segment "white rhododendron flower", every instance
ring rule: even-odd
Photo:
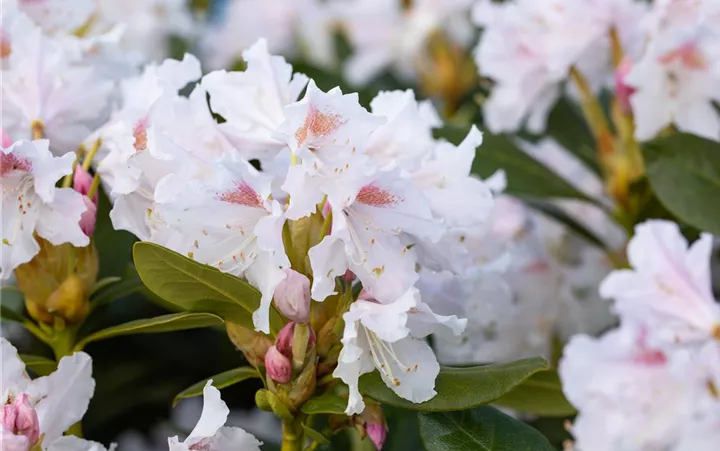
[[[76,246],[86,246],[90,241],[80,227],[79,222],[86,208],[82,195],[70,188],[56,188],[55,183],[64,176],[72,173],[72,168],[75,155],[70,153],[60,157],[53,156],[49,149],[48,140],[25,141],[21,140],[2,148],[0,155],[2,190],[2,278],[7,279],[18,266],[31,260],[41,250],[34,233],[56,245],[69,242]]]
[[[156,192],[157,214],[172,229],[177,232],[176,236],[168,240],[165,245],[198,261],[237,276],[244,276],[262,292],[261,307],[253,315],[256,328],[269,334],[269,310],[275,288],[285,277],[284,269],[290,266],[282,242],[282,230],[285,219],[282,208],[278,202],[270,200],[271,179],[258,172],[248,163],[237,156],[229,156],[215,166],[205,181],[186,179],[176,175],[169,175],[159,183]]]
[[[710,284],[709,255],[712,248],[710,236],[705,234],[690,247],[676,224],[668,221],[648,221],[637,226],[628,248],[628,258],[632,269],[613,271],[600,286],[601,294],[615,298],[615,309],[620,316],[621,325],[598,339],[583,335],[574,336],[565,348],[559,371],[566,397],[580,410],[571,430],[578,450],[600,450],[633,449],[647,451],[662,449],[685,451],[711,449],[720,419],[720,401],[717,390],[720,379],[720,352],[716,332],[720,308],[712,296]]]
[[[246,71],[239,72],[214,71],[202,78],[201,84],[207,91],[210,96],[210,105],[214,113],[223,117],[225,122],[218,126],[244,157],[249,159],[256,158],[264,161],[273,159],[286,145],[274,137],[274,133],[285,120],[284,107],[296,101],[308,82],[308,78],[302,74],[293,74],[292,66],[286,63],[283,57],[269,54],[267,40],[262,39],[243,52],[243,58],[247,63]]]
[[[690,418],[692,402],[687,381],[675,374],[673,370],[686,372],[686,369],[673,368],[668,356],[663,351],[649,347],[645,339],[645,330],[629,326],[610,332],[598,339],[582,335],[573,337],[565,349],[559,368],[565,394],[580,412],[572,428],[578,450],[602,450],[631,449],[638,450],[667,449],[677,439],[683,421]]]
[[[291,197],[287,214],[289,219],[298,219],[311,214],[323,197],[331,195],[337,199],[350,199],[365,182],[374,169],[364,152],[370,133],[385,120],[372,115],[359,104],[357,94],[343,94],[338,87],[325,94],[311,81],[302,100],[285,108],[286,121],[277,129],[276,135],[285,141],[293,154],[301,159],[301,164],[292,166],[282,187]]]
[[[636,62],[627,77],[627,84],[637,89],[630,99],[637,127],[635,133],[637,140],[647,140],[653,138],[664,128],[672,124],[680,130],[715,140],[720,140],[720,118],[712,103],[720,100],[720,66],[717,57],[720,53],[720,6],[713,0],[694,1],[690,0],[660,0],[653,3],[653,9],[647,18],[645,24],[648,34],[647,50],[641,59]]]
[[[653,341],[660,340],[666,343],[689,343],[706,340],[720,335],[720,306],[715,299],[712,292],[709,263],[712,246],[712,237],[708,234],[703,234],[700,239],[690,246],[681,233],[678,225],[667,221],[649,221],[635,227],[635,234],[628,246],[628,259],[632,269],[618,270],[610,274],[600,287],[601,295],[615,300],[615,309],[621,317],[647,325],[649,334]]]
[[[430,101],[417,101],[412,90],[405,91],[381,91],[370,103],[371,111],[374,115],[385,117],[387,122],[378,127],[372,134],[365,153],[381,168],[390,168],[398,166],[409,171],[416,169],[423,159],[429,156],[435,144],[432,134],[432,128],[440,127],[442,123],[437,112]]]
[[[80,61],[54,41],[42,34],[42,30],[24,17],[20,17],[8,27],[3,26],[3,31],[11,42],[10,54],[5,59],[2,74],[3,78],[2,89],[3,97],[2,108],[3,126],[12,137],[19,138],[38,138],[36,130],[40,131],[39,137],[50,138],[53,152],[59,155],[75,150],[88,134],[103,121],[109,110],[109,98],[113,83],[99,76],[95,68]]]
[[[212,385],[212,380],[208,380],[203,390],[203,406],[201,415],[196,425],[183,442],[177,436],[168,438],[169,451],[231,451],[235,450],[252,451],[260,451],[261,442],[252,435],[240,428],[224,426],[230,411],[221,398],[219,390]]]
[[[344,315],[345,329],[342,341],[343,346],[334,375],[347,383],[350,389],[350,396],[346,413],[350,415],[362,412],[365,405],[358,389],[359,376],[377,369],[387,385],[401,397],[416,403],[427,401],[436,394],[434,387],[439,366],[432,350],[423,338],[443,327],[451,330],[456,334],[462,333],[466,322],[454,316],[447,317],[434,314],[420,299],[417,289],[411,289],[391,303],[382,303],[372,299],[355,301]]]
[[[359,278],[365,288],[375,297],[384,302],[389,302],[399,297],[409,289],[417,279],[414,254],[403,241],[405,237],[415,242],[425,240],[437,243],[445,229],[435,221],[422,193],[407,180],[400,178],[396,172],[386,172],[360,188],[353,198],[335,200],[333,195],[328,197],[332,213],[332,233],[310,251],[310,259],[315,276],[312,290],[314,299],[321,300],[333,293],[334,277],[344,274],[348,268]]]
[[[39,445],[43,451],[106,451],[102,445],[72,436],[63,436],[64,432],[83,417],[94,392],[95,382],[92,376],[92,362],[87,354],[80,352],[64,357],[59,361],[57,369],[50,375],[31,380],[25,370],[25,365],[19,357],[16,349],[4,338],[0,338],[0,355],[2,362],[2,409],[0,413],[0,445],[4,451],[29,451]]]
[[[529,131],[539,132],[544,129],[548,113],[561,93],[561,82],[567,79],[571,68],[575,66],[592,82],[594,88],[600,88],[612,74],[610,62],[610,30],[614,27],[618,32],[622,45],[629,49],[637,48],[643,41],[637,38],[637,27],[644,9],[633,0],[600,1],[596,0],[517,0],[500,4],[485,0],[477,1],[473,14],[475,23],[485,29],[476,52],[476,60],[480,74],[497,82],[483,107],[487,127],[493,132],[516,131],[526,120]]]

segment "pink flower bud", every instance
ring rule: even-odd
[[[626,79],[633,67],[632,61],[629,57],[625,57],[617,68],[615,74],[616,96],[618,100],[620,107],[624,113],[630,113],[631,111],[630,97],[635,93],[636,89],[633,87],[626,84]]]
[[[73,189],[78,192],[84,195],[88,195],[93,180],[93,176],[86,170],[80,165],[77,165],[74,172],[73,177]],[[95,193],[93,201],[96,203],[98,202],[98,195],[99,194]]]
[[[386,440],[387,436],[387,431],[385,425],[381,423],[366,424],[366,431],[370,439],[378,450],[381,450]]]
[[[4,128],[0,128],[0,139],[2,148],[9,148],[13,143],[12,139],[8,133],[6,132]]]
[[[83,195],[83,200],[86,207],[86,211],[82,213],[79,223],[81,230],[89,237],[93,236],[96,220],[97,208],[96,204],[87,197]]]
[[[282,354],[289,358],[292,358],[292,345],[294,332],[295,322],[290,322],[283,327],[279,332],[276,339],[275,346],[278,350]]]
[[[3,428],[3,435],[10,433],[17,436],[23,436],[27,440],[13,439],[3,437],[3,450],[5,450],[5,443],[9,445],[8,450],[23,449],[22,447],[18,448],[22,443],[26,443],[28,449],[37,442],[40,432],[37,414],[33,406],[30,402],[27,394],[23,393],[15,398],[12,404],[6,404],[0,412],[0,422]]]
[[[353,282],[356,277],[355,275],[352,271],[348,269],[342,277],[344,282],[349,284]]]
[[[292,365],[289,359],[278,350],[275,346],[271,346],[265,356],[265,366],[268,377],[274,381],[280,383],[287,383],[291,381],[292,377]]]
[[[96,192],[92,201],[87,197],[94,177],[80,165],[77,165],[73,177],[73,189],[83,195],[83,199],[87,210],[82,215],[79,224],[84,233],[89,237],[93,234],[95,225],[97,212],[98,195]]]
[[[274,302],[279,311],[286,317],[296,322],[306,322],[309,316],[311,303],[310,290],[310,280],[304,275],[291,269],[286,269],[286,277],[276,288],[274,294]]]

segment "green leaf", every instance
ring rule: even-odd
[[[102,189],[99,190],[99,201],[95,231],[93,237],[93,241],[97,249],[100,261],[99,272],[99,277],[102,278],[114,276],[121,277],[127,268],[131,258],[132,252],[132,245],[136,240],[135,236],[128,232],[123,230],[116,230],[113,226],[109,214],[112,207],[111,203]]]
[[[343,415],[348,403],[348,399],[332,393],[326,393],[322,395],[308,400],[300,407],[300,411],[306,414],[312,415],[313,414],[334,414]]]
[[[468,409],[492,402],[506,394],[522,383],[535,373],[548,369],[548,364],[544,359],[536,357],[520,360],[506,364],[497,364],[459,368],[442,368],[436,380],[435,388],[438,394],[427,402],[416,404],[398,397],[385,383],[377,371],[362,376],[360,382],[360,389],[362,393],[381,403],[412,410],[423,411],[451,411]]]
[[[134,258],[137,271],[144,284],[152,291],[166,301],[186,311],[213,313],[228,321],[253,329],[252,314],[259,307],[261,295],[259,291],[237,277],[223,273],[216,269],[196,262],[177,253],[152,243],[140,242],[134,246]],[[270,328],[275,334],[283,325],[283,320],[272,306],[270,312]]]
[[[562,417],[574,415],[576,411],[563,394],[561,382],[556,371],[552,370],[537,373],[505,395],[495,401],[494,404],[521,412],[548,417]]]
[[[25,354],[20,354],[19,357],[24,363],[27,369],[31,370],[33,372],[38,376],[46,376],[54,372],[57,368],[57,363],[50,359],[41,356]]]
[[[139,276],[134,271],[123,279],[116,278],[100,287],[96,288],[91,296],[90,300],[94,308],[109,304],[117,300],[130,295],[142,289],[143,284]]]
[[[260,374],[253,367],[240,367],[217,374],[194,384],[176,395],[173,401],[173,406],[183,399],[202,395],[205,386],[208,380],[213,379],[212,385],[219,390],[251,378],[259,378]]]
[[[701,230],[720,236],[720,209],[717,204],[720,197],[720,143],[689,134],[677,134],[659,139],[646,144],[643,148],[647,174],[654,192],[664,206],[681,220]]]
[[[321,444],[329,444],[330,442],[327,437],[326,437],[321,433],[303,424],[302,423],[302,428],[306,436],[312,439],[312,440]]]
[[[192,313],[185,312],[165,315],[157,317],[132,321],[98,331],[82,339],[76,346],[76,350],[83,349],[87,344],[91,342],[123,335],[160,333],[167,332],[200,328],[224,324],[222,319],[214,314],[206,313]]]
[[[2,319],[19,323],[24,323],[25,319],[26,319],[24,301],[24,297],[21,291],[13,286],[4,286],[0,291],[0,298],[3,300],[0,303],[0,316]]]
[[[562,146],[568,150],[581,160],[585,165],[599,175],[601,174],[600,168],[597,159],[594,140],[580,111],[570,102],[562,98],[554,107],[549,116],[546,130],[546,134],[553,138]]]
[[[92,296],[99,291],[111,285],[121,281],[122,277],[110,276],[102,279],[98,280],[92,289],[90,296]]]
[[[546,166],[534,159],[515,145],[510,138],[504,135],[492,135],[486,132],[484,135],[483,144],[478,148],[473,165],[473,172],[483,178],[487,178],[500,169],[505,171],[508,183],[505,192],[519,197],[542,198],[575,198],[595,203],[596,201],[588,197]]]
[[[546,438],[539,432],[526,424],[500,412],[492,407],[486,406],[466,411],[454,412],[424,413],[419,415],[420,431],[424,443],[428,451],[555,451]]]

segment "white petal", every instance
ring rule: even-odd
[[[359,391],[359,379],[360,375],[371,372],[375,368],[369,353],[369,349],[366,337],[363,335],[358,336],[359,326],[354,315],[348,312],[344,315],[345,323],[344,334],[342,339],[343,347],[338,358],[338,364],[332,375],[342,380],[349,386],[349,396],[348,405],[345,411],[347,415],[360,414],[364,409],[365,405],[362,397]]]
[[[32,444],[28,442],[29,440],[26,436],[20,435],[14,435],[12,431],[6,429],[4,425],[0,425],[0,448],[4,451],[25,451],[29,449]]]
[[[224,401],[222,401],[219,390],[212,385],[212,380],[208,380],[203,390],[203,407],[201,415],[196,426],[190,433],[186,441],[187,443],[194,442],[200,439],[214,436],[217,432],[226,422],[229,410]]]
[[[251,434],[238,427],[221,427],[213,438],[207,451],[234,451],[238,450],[249,451],[260,451],[261,442],[259,441]]]
[[[428,344],[423,340],[409,337],[391,344],[395,353],[402,364],[402,369],[394,359],[388,360],[393,376],[400,380],[398,385],[388,379],[385,373],[381,371],[385,383],[399,396],[415,403],[425,402],[435,396],[435,381],[440,369],[434,353]]]
[[[64,357],[60,360],[57,370],[51,374],[34,380],[28,390],[31,399],[37,400],[36,409],[40,426],[40,432],[45,435],[45,439],[51,441],[59,437],[72,425],[81,420],[87,409],[95,388],[95,382],[92,376],[92,361],[89,355],[83,352],[77,352],[71,356]]]
[[[720,117],[713,105],[709,100],[701,100],[685,105],[676,113],[674,118],[679,130],[701,136],[711,140],[720,141]]]
[[[173,59],[166,59],[157,69],[157,76],[161,79],[168,82],[175,90],[179,90],[183,88],[192,81],[197,80],[202,76],[201,66],[199,60],[192,54],[185,53],[181,62]]]
[[[24,392],[31,381],[25,370],[25,365],[19,357],[17,351],[14,347],[6,338],[2,337],[0,340],[0,355],[2,371],[0,373],[0,391],[4,396],[9,392],[14,395]],[[3,398],[2,402],[5,403],[7,400]]]
[[[43,442],[43,451],[108,451],[108,449],[99,443],[83,439],[73,436],[64,436],[48,442],[47,438]],[[113,447],[110,448],[112,451]]]
[[[308,254],[313,272],[312,299],[321,302],[328,296],[336,294],[335,287],[335,278],[344,274],[348,270],[348,265],[344,243],[335,236],[328,235],[318,244],[309,250]]]
[[[82,215],[87,209],[80,193],[77,192],[70,188],[61,188],[56,190],[53,202],[46,205],[41,212],[38,223],[36,228],[38,235],[56,245],[68,242],[76,246],[85,246],[89,244],[89,239],[85,234],[80,227],[79,222]]]
[[[266,333],[270,333],[269,312],[275,289],[278,285],[286,276],[285,271],[274,263],[272,253],[265,251],[260,251],[257,257],[251,266],[246,270],[245,275],[249,283],[261,292],[261,299],[259,308],[253,312],[253,320],[256,330]]]

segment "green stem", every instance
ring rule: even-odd
[[[303,434],[299,427],[291,422],[283,422],[282,427],[282,440],[281,451],[301,451],[304,439]]]
[[[36,325],[36,324],[29,320],[25,320],[22,325],[37,338],[45,343],[50,344],[51,340],[50,336],[49,336]]]
[[[63,357],[71,355],[74,353],[75,343],[75,331],[70,328],[66,328],[63,330],[56,330],[56,331],[49,344],[53,350],[56,360],[58,361]]]

